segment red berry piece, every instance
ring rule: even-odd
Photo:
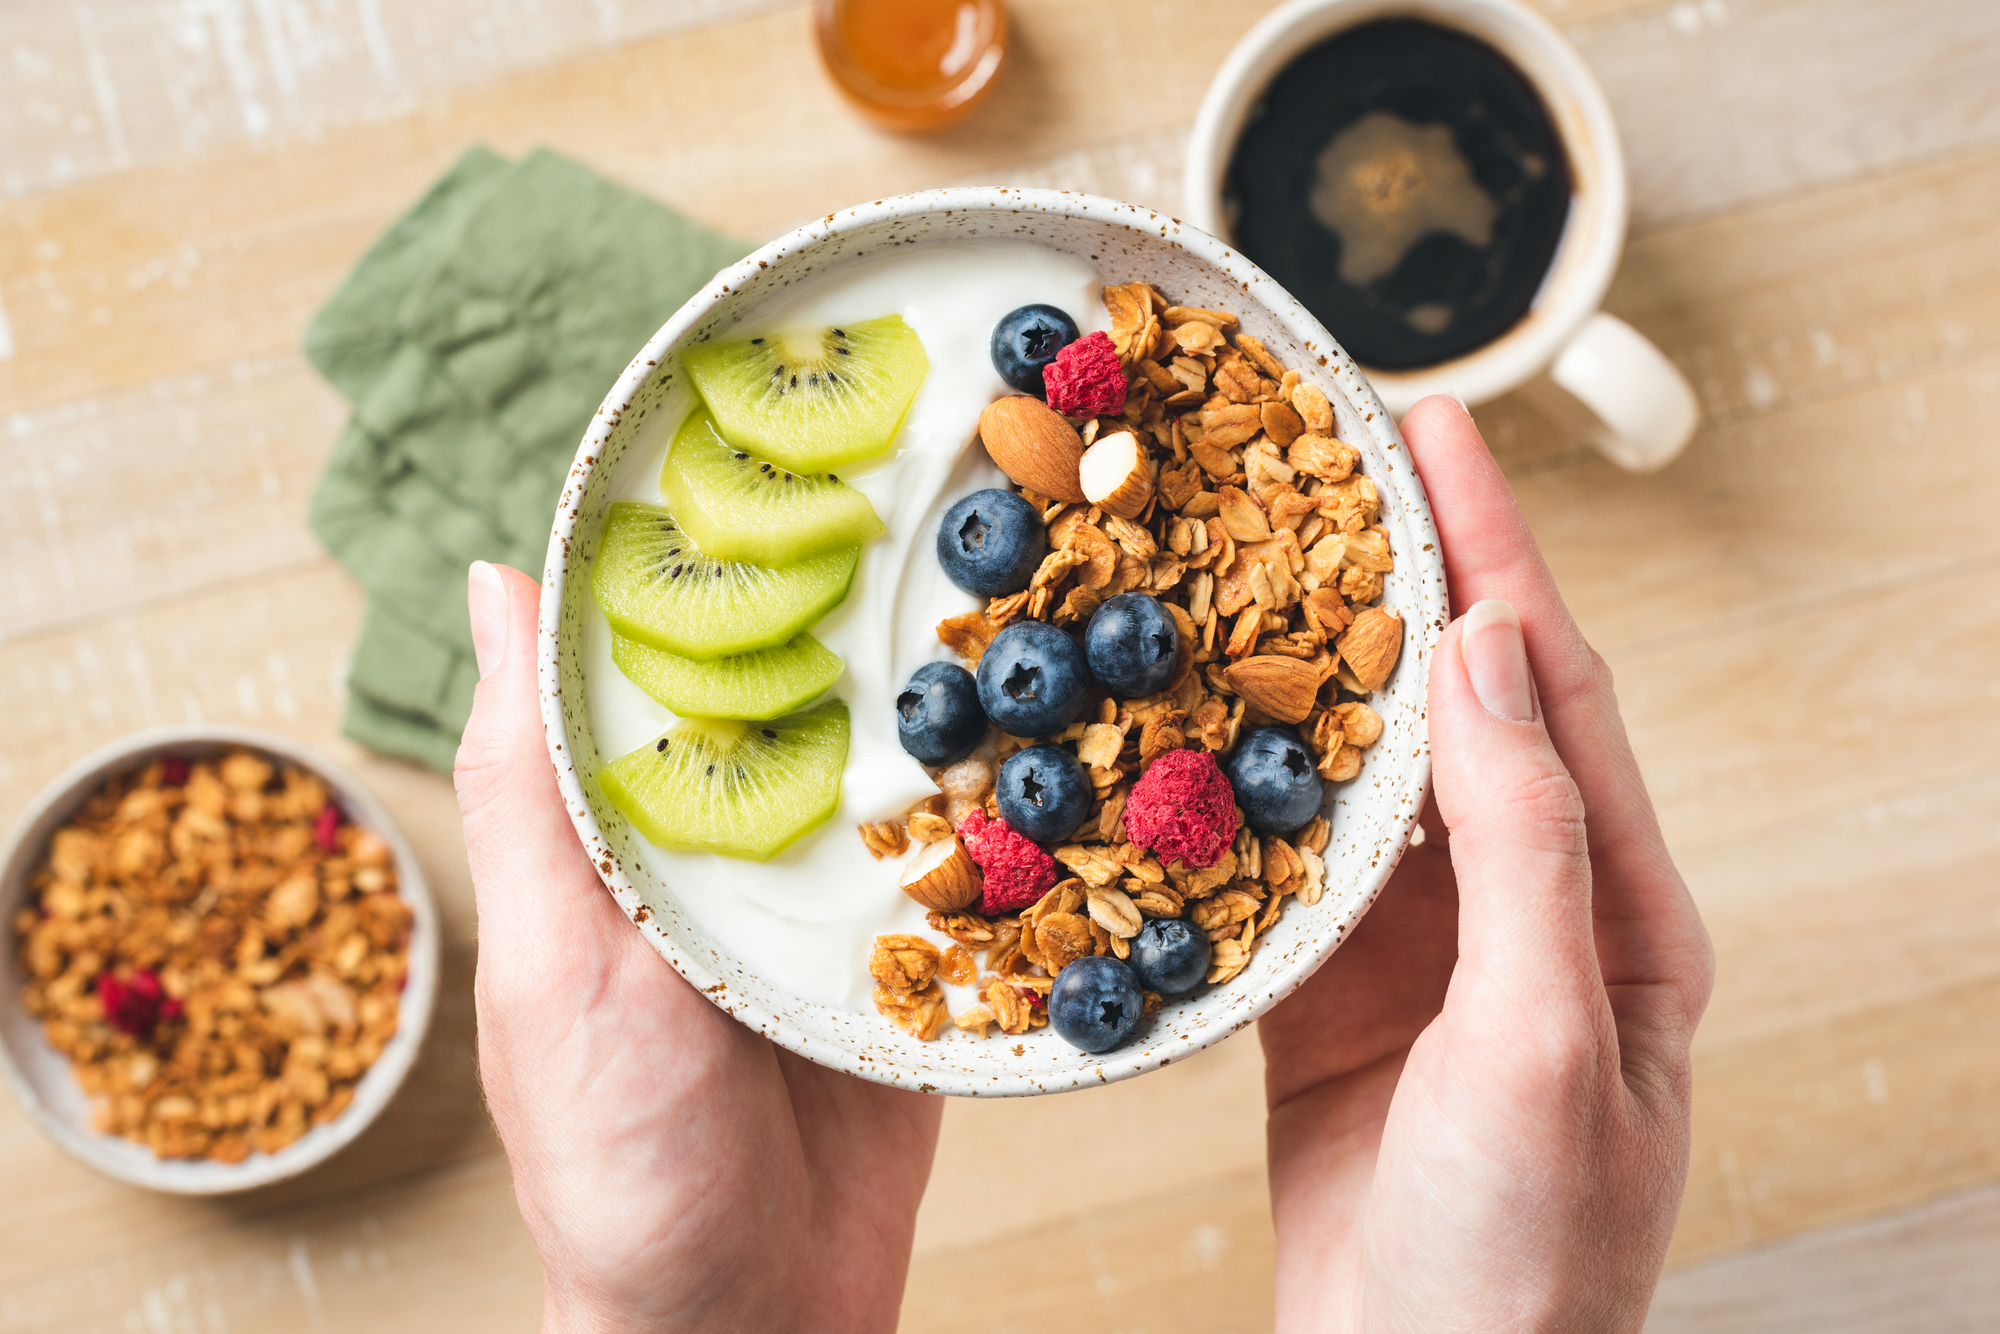
[[[1057,411],[1072,418],[1122,413],[1127,395],[1128,383],[1109,335],[1099,331],[1070,342],[1043,371],[1047,402]]]
[[[1009,826],[1004,819],[989,819],[982,810],[974,810],[961,821],[957,831],[970,856],[981,868],[984,886],[978,912],[989,917],[1003,915],[1032,905],[1057,883],[1056,861],[1047,852]]]
[[[1212,755],[1206,751],[1182,749],[1167,752],[1152,763],[1131,790],[1122,818],[1132,841],[1168,861],[1179,860],[1193,869],[1216,865],[1233,841],[1237,827],[1233,789]]]
[[[339,809],[334,803],[328,802],[316,816],[314,827],[314,838],[319,847],[330,856],[339,852],[338,831],[342,821]]]

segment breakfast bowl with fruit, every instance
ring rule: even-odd
[[[1146,209],[1080,195],[981,188],[934,191],[864,204],[800,229],[720,274],[643,348],[606,399],[566,481],[544,573],[539,671],[551,756],[577,833],[635,926],[684,977],[742,1022],[809,1059],[889,1084],[970,1096],[1053,1092],[1142,1074],[1246,1026],[1324,963],[1379,892],[1409,839],[1429,783],[1423,700],[1428,654],[1447,617],[1442,563],[1424,495],[1393,423],[1348,357],[1298,303],[1225,244]]]

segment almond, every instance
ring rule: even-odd
[[[1079,477],[1079,465],[1085,450],[1080,436],[1065,418],[1040,400],[1022,394],[996,400],[980,414],[980,435],[993,462],[1016,484],[1055,500],[1080,503],[1086,500]]]
[[[1359,609],[1353,622],[1338,638],[1334,646],[1366,694],[1382,690],[1399,656],[1403,627],[1400,615],[1387,608],[1371,606]]]
[[[1315,702],[1321,679],[1320,671],[1311,663],[1280,655],[1269,654],[1248,657],[1227,667],[1223,674],[1228,685],[1251,704],[1270,716],[1287,723],[1300,723],[1310,714]]]
[[[1129,431],[1119,431],[1097,440],[1083,455],[1078,470],[1084,497],[1109,513],[1129,520],[1138,518],[1152,498],[1154,485],[1150,464],[1135,435]]]
[[[915,901],[937,911],[952,912],[964,909],[979,898],[984,885],[981,871],[955,835],[923,846],[905,869],[900,882],[901,889]]]

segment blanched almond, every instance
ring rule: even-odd
[[[914,900],[937,911],[950,912],[964,909],[979,898],[983,888],[983,877],[978,867],[955,835],[923,846],[905,869],[899,886]]]
[[[1079,465],[1079,478],[1085,499],[1114,515],[1130,520],[1140,516],[1153,495],[1154,484],[1150,465],[1135,435],[1129,431],[1119,431],[1098,440],[1084,453]]]
[[[1081,437],[1065,418],[1040,400],[1022,394],[996,400],[980,414],[980,435],[993,462],[1017,485],[1055,500],[1081,502],[1086,499],[1077,473],[1084,449]]]

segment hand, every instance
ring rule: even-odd
[[[1269,1163],[1277,1232],[1277,1328],[1288,1331],[1638,1330],[1643,1322],[1675,1219],[1689,1159],[1690,1039],[1709,995],[1713,964],[1704,928],[1667,853],[1623,729],[1606,667],[1579,635],[1474,424],[1454,400],[1434,396],[1410,411],[1402,430],[1433,505],[1458,618],[1433,653],[1428,704],[1435,786],[1425,845],[1411,850],[1347,946],[1260,1026],[1267,1060]]]
[[[805,1062],[740,1025],[698,993],[640,938],[588,862],[557,791],[539,714],[535,656],[538,586],[523,573],[478,563],[471,572],[469,599],[482,680],[457,760],[456,780],[477,901],[480,943],[476,983],[480,1072],[487,1100],[512,1166],[519,1205],[545,1265],[544,1330],[894,1330],[916,1214],[936,1143],[940,1100],[864,1082]]]

